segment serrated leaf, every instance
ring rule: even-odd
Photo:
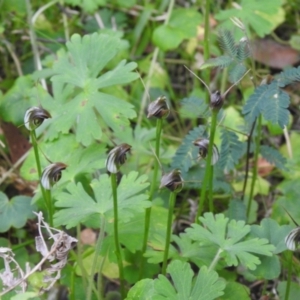
[[[182,144],[180,145],[175,154],[175,155],[172,160],[171,165],[172,168],[182,170],[183,172],[187,172],[192,165],[195,164],[198,154],[199,149],[193,145],[193,141],[201,137],[203,137],[205,131],[205,127],[201,125],[200,126],[195,128],[188,133],[183,140]]]
[[[113,203],[110,179],[108,175],[102,175],[99,180],[93,180],[91,183],[91,187],[95,196],[95,200],[85,191],[81,183],[76,184],[73,182],[69,183],[66,188],[66,192],[60,193],[57,197],[58,201],[56,203],[57,207],[63,208],[54,215],[54,219],[57,225],[64,225],[68,228],[76,226],[79,222],[83,222],[92,215],[97,214],[103,215],[108,219],[113,218]],[[145,208],[150,206],[146,194],[140,193],[150,184],[146,182],[147,176],[143,175],[139,177],[137,172],[130,172],[127,176],[123,176],[121,182],[118,187],[118,208],[120,221],[127,222],[134,216],[134,212],[142,212]]]
[[[273,164],[278,168],[282,170],[287,170],[286,164],[287,162],[286,158],[282,156],[282,154],[276,149],[269,146],[263,145],[260,148],[261,155],[269,162],[272,164]]]
[[[194,96],[192,96],[188,98],[184,98],[181,102],[181,107],[180,114],[184,116],[188,116],[190,118],[205,118],[209,117],[210,113],[209,107],[205,101],[205,100],[199,98]]]
[[[243,108],[243,113],[248,123],[248,124],[252,124],[256,118],[260,113],[263,114],[264,118],[274,124],[279,124],[282,128],[288,124],[289,118],[289,113],[288,109],[289,103],[289,95],[283,91],[279,89],[275,82],[270,83],[272,84],[266,85],[262,85],[256,88],[253,94],[251,95]]]
[[[300,81],[300,66],[296,68],[288,68],[275,77],[275,81],[276,80],[279,87],[286,87],[284,86],[294,83],[292,82]]]
[[[77,34],[73,35],[67,45],[68,53],[60,53],[59,57],[53,67],[53,71],[55,74],[51,79],[53,83],[54,95],[57,102],[56,109],[50,112],[53,116],[53,128],[58,132],[67,133],[72,128],[75,132],[76,136],[76,140],[86,146],[90,145],[95,140],[99,140],[103,134],[99,123],[99,114],[107,126],[120,135],[129,125],[129,119],[135,118],[136,114],[133,106],[127,102],[114,96],[98,91],[101,89],[113,86],[126,84],[138,78],[138,74],[132,71],[137,67],[136,63],[127,63],[123,59],[114,69],[107,72],[98,77],[99,75],[107,65],[118,53],[122,45],[122,40],[118,37],[113,35],[99,34],[96,33],[82,37]]]
[[[0,192],[0,216],[1,214],[0,223],[0,232],[5,232],[12,227],[18,228],[22,228],[26,223],[29,218],[34,218],[33,211],[37,208],[33,205],[31,205],[31,197],[23,196],[16,196],[10,199],[4,194],[5,193]]]
[[[284,19],[284,15],[282,15],[282,5],[281,0],[267,1],[269,0],[242,0],[240,4],[234,8],[220,11],[220,12],[214,16],[218,20],[229,20],[234,17],[239,19],[247,26],[251,26],[260,37],[263,37],[267,34],[273,31]]]
[[[250,231],[250,226],[246,225],[244,221],[231,220],[228,224],[229,219],[225,218],[223,214],[218,214],[214,216],[212,213],[205,213],[204,216],[199,218],[204,227],[197,224],[192,225],[193,228],[188,228],[186,231],[190,238],[200,242],[200,245],[204,244],[205,245],[214,244],[218,245],[223,255],[228,266],[237,266],[239,262],[253,271],[260,262],[257,256],[253,255],[252,253],[269,256],[271,256],[275,246],[268,244],[267,239],[259,239],[255,238],[242,241]]]
[[[235,84],[236,83],[240,80],[247,70],[246,66],[242,63],[239,63],[232,66],[229,71],[229,80],[230,82]]]
[[[220,154],[220,159],[219,164],[224,170],[229,171],[233,170],[241,157],[242,157],[245,151],[245,145],[243,142],[239,141],[237,134],[233,132],[228,130],[222,129],[221,132],[221,141],[222,139]]]
[[[285,92],[279,89],[274,90],[276,89],[271,88],[270,92],[266,95],[267,97],[264,102],[263,110],[262,113],[265,119],[269,121],[274,124],[279,124],[281,128],[284,128],[284,126],[288,125],[289,119],[289,114],[290,114],[288,109],[290,101],[290,99],[289,95]]]
[[[220,45],[224,52],[230,56],[231,57],[236,57],[238,49],[237,48],[235,42],[234,37],[231,31],[227,30],[221,30],[219,34]]]
[[[268,98],[269,90],[270,85],[260,85],[260,86],[256,88],[253,94],[252,93],[244,106],[242,111],[248,124],[252,124],[262,111],[263,109],[263,103],[265,100],[268,101],[267,96]]]
[[[211,67],[217,67],[224,68],[229,66],[234,60],[232,57],[225,55],[209,59],[202,64],[200,68],[202,70]]]
[[[217,272],[208,270],[205,266],[201,268],[197,276],[193,280],[194,274],[189,264],[185,262],[175,260],[168,266],[167,271],[170,275],[174,284],[174,287],[165,276],[159,275],[158,279],[152,280],[148,279],[140,281],[133,287],[131,289],[128,294],[127,300],[149,299],[157,300],[161,300],[165,299],[170,300],[200,300],[198,299],[212,300],[217,298],[222,295],[226,284],[223,280],[219,278]],[[148,298],[143,291],[146,287],[148,294]]]
[[[167,271],[170,275],[174,284],[174,288],[171,284],[164,276],[160,275],[159,274],[159,278],[154,281],[154,287],[159,297],[153,298],[156,299],[181,300],[186,299],[195,300],[202,299],[211,300],[223,295],[223,291],[225,287],[225,282],[219,279],[218,274],[214,271],[209,271],[205,266],[201,268],[193,282],[193,272],[189,264],[185,262],[175,260],[168,266]]]

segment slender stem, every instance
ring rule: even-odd
[[[53,227],[53,211],[51,197],[51,192],[45,190],[41,183],[40,183],[41,191],[47,208],[49,220],[50,227]],[[41,180],[42,173],[40,159],[35,130],[31,130],[30,133],[31,137],[31,141],[33,146],[35,157],[37,168],[38,173],[39,181]]]
[[[159,49],[157,46],[154,50],[151,62],[145,87],[141,103],[141,105],[138,117],[137,125],[140,125],[143,117],[147,99],[149,92],[152,77],[154,72],[157,59],[159,53]],[[165,20],[164,25],[167,25],[170,19],[172,13],[175,0],[170,0],[167,13],[167,16]]]
[[[214,139],[216,128],[218,111],[214,110],[213,109],[212,114],[210,132],[209,146],[208,150],[208,154],[206,162],[206,167],[203,181],[201,187],[200,199],[198,207],[197,215],[196,216],[195,223],[199,223],[199,218],[202,213],[203,208],[206,196],[206,194],[207,182],[209,185],[209,209],[212,213],[214,209],[213,204],[213,167],[211,164],[213,151]]]
[[[244,198],[247,186],[249,174],[249,169],[250,155],[250,151],[252,136],[255,128],[256,122],[256,118],[252,125],[249,136],[248,137],[247,143],[246,160],[245,174],[243,188],[241,198],[242,202],[244,199]]]
[[[119,269],[120,285],[122,299],[125,299],[124,280],[123,264],[122,260],[121,249],[119,240],[118,225],[118,208],[117,187],[117,179],[116,174],[112,173],[111,176],[111,182],[113,199],[114,215],[114,235],[116,254]]]
[[[223,250],[220,248],[219,248],[215,256],[208,269],[209,271],[212,270],[213,270],[217,263],[220,258],[220,256]]]
[[[62,13],[62,17],[64,29],[65,37],[66,41],[69,41],[70,39],[70,34],[68,24],[67,16],[64,10]],[[60,2],[63,6],[63,1],[61,0],[60,1]]]
[[[204,60],[207,61],[210,57],[210,17],[209,19],[210,13],[210,0],[206,0],[205,7],[205,21],[204,28],[205,26],[204,37]],[[210,81],[210,75],[211,73],[210,68],[207,68],[204,72],[204,81],[207,83],[211,82]],[[209,103],[210,93],[209,91],[206,91],[206,99],[207,103]]]
[[[284,300],[288,300],[289,299],[290,289],[292,273],[293,257],[293,252],[291,251],[287,251],[289,252],[288,255],[288,272],[287,283],[285,292],[285,296]]]
[[[92,295],[92,290],[94,278],[94,274],[96,273],[97,262],[98,260],[99,254],[101,250],[104,238],[105,226],[105,217],[103,216],[101,216],[101,222],[100,229],[100,233],[96,244],[94,256],[91,269],[89,284],[87,292],[86,300],[90,300]],[[102,296],[98,293],[97,292],[97,297],[99,300],[102,299]],[[101,274],[98,274],[98,276],[101,276]]]
[[[166,238],[164,254],[162,269],[162,274],[164,275],[166,274],[167,262],[169,253],[169,249],[171,237],[172,227],[173,213],[175,204],[176,194],[175,192],[171,192],[170,194],[169,203],[168,218],[167,225]]]
[[[29,28],[29,32],[31,45],[34,57],[34,61],[36,70],[42,70],[42,65],[41,60],[36,41],[36,36],[35,31],[33,26],[32,17],[32,9],[31,5],[30,0],[26,0],[27,16],[27,20]],[[41,83],[44,89],[47,91],[47,86],[46,81],[43,77],[41,80]]]
[[[256,141],[253,165],[253,177],[252,177],[250,193],[248,201],[247,210],[247,219],[248,219],[250,214],[253,197],[255,185],[257,177],[258,165],[258,159],[260,147],[261,130],[262,122],[262,118],[260,114],[258,118],[257,131],[255,141]]]
[[[157,159],[155,159],[153,174],[151,186],[150,188],[149,201],[152,202],[153,200],[154,193],[157,186],[157,178],[159,167],[159,163],[158,161],[160,153],[160,141],[162,129],[162,119],[157,119],[156,132],[156,139],[155,152]],[[146,209],[145,217],[144,230],[143,242],[141,258],[141,264],[139,272],[139,278],[141,279],[143,274],[144,264],[145,262],[143,256],[146,252],[148,239],[150,223],[151,215],[151,207],[150,207]]]

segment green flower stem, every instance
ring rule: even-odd
[[[49,223],[52,228],[53,226],[53,210],[51,198],[51,192],[45,190],[41,183],[40,184],[42,195],[46,204],[47,209],[48,211]],[[42,173],[41,166],[37,141],[35,130],[31,130],[33,131],[30,131],[31,139],[34,151],[37,168],[39,179],[40,182],[42,175]]]
[[[104,238],[105,228],[105,217],[103,216],[102,215],[100,229],[100,234],[97,241],[95,249],[95,252],[93,260],[90,274],[89,285],[88,287],[86,299],[89,300],[91,299],[92,294],[92,290],[94,283],[94,275],[96,272],[97,263],[100,251],[101,251],[102,246]],[[102,296],[101,293],[97,293],[98,299],[101,300],[102,300]],[[100,277],[102,276],[99,272],[98,276]]]
[[[203,208],[206,196],[206,192],[207,182],[209,185],[209,209],[212,213],[214,209],[213,204],[213,167],[211,164],[212,157],[213,151],[214,139],[216,128],[218,111],[214,110],[213,109],[212,114],[210,132],[209,146],[208,150],[208,154],[206,162],[206,167],[200,195],[200,199],[197,214],[196,216],[195,223],[199,223],[199,218],[202,213]]]
[[[241,198],[242,202],[244,199],[247,186],[249,174],[249,170],[250,152],[251,142],[253,133],[255,128],[256,122],[256,120],[255,120],[252,125],[250,132],[250,133],[248,136],[247,143],[246,160],[245,174]]]
[[[162,124],[163,120],[161,119],[157,119],[156,130],[156,139],[155,152],[157,159],[155,159],[152,181],[150,189],[149,197],[149,201],[152,202],[154,193],[157,186],[157,177],[159,168],[159,164],[157,160],[158,158],[159,160],[160,150],[160,143],[162,128]],[[144,260],[143,256],[146,252],[149,233],[150,224],[151,212],[151,207],[150,207],[146,209],[145,217],[144,230],[143,242],[141,258],[141,264],[139,274],[139,278],[141,279],[143,274],[144,264]]]
[[[255,141],[255,148],[253,166],[253,174],[251,183],[249,199],[248,198],[247,213],[247,219],[248,219],[250,214],[253,197],[255,185],[257,177],[258,169],[258,159],[260,148],[261,131],[262,123],[262,118],[260,114],[257,120],[257,127],[256,132],[257,130]]]
[[[175,192],[171,192],[170,194],[169,203],[168,218],[167,225],[166,240],[164,254],[162,269],[162,274],[165,275],[166,275],[167,262],[169,253],[169,248],[170,244],[172,227],[173,213],[175,204],[176,194]]]
[[[42,70],[42,65],[40,56],[36,40],[36,36],[32,20],[32,16],[33,16],[31,4],[30,0],[26,0],[27,20],[29,31],[30,41],[33,53],[34,61],[35,66],[36,70]],[[41,78],[40,81],[45,91],[48,91],[47,88],[46,80],[43,78]]]
[[[293,259],[293,253],[292,251],[288,251],[288,272],[287,283],[286,287],[285,296],[284,300],[289,300],[290,289],[292,273]]]
[[[114,238],[115,242],[116,254],[119,270],[120,283],[120,287],[122,299],[125,299],[124,278],[123,265],[122,259],[121,250],[119,239],[118,226],[118,209],[117,188],[117,179],[116,174],[112,173],[111,174],[111,182],[113,199],[114,215]]]

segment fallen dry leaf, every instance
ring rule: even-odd
[[[255,60],[267,66],[278,69],[282,69],[288,66],[291,66],[295,64],[300,61],[300,56],[298,51],[294,49],[289,46],[280,44],[273,40],[269,39],[260,39],[251,42],[252,54]]]

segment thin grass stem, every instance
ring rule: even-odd
[[[261,131],[262,123],[262,118],[260,114],[257,120],[257,124],[255,142],[255,147],[253,165],[253,174],[251,184],[250,191],[247,208],[247,219],[249,219],[251,209],[253,198],[255,185],[257,177],[258,169],[258,160],[260,148]]]

